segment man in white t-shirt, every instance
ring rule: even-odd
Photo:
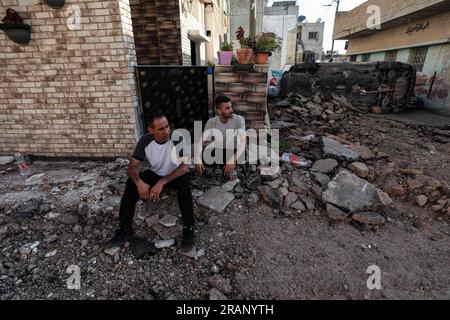
[[[217,116],[208,120],[204,129],[202,141],[197,141],[197,146],[196,151],[201,152],[204,141],[209,144],[203,152],[203,158],[200,154],[196,154],[195,163],[195,167],[198,174],[201,175],[205,172],[204,161],[206,156],[211,155],[215,158],[217,164],[224,164],[224,175],[232,179],[238,159],[243,156],[245,151],[246,135],[245,120],[242,116],[234,114],[231,99],[226,96],[217,96],[214,102],[216,108]],[[213,151],[210,153],[206,151],[208,149]],[[223,139],[218,139],[219,136]]]
[[[140,199],[144,200],[159,201],[161,192],[165,186],[177,190],[179,207],[182,214],[183,230],[182,247],[187,250],[192,249],[194,242],[194,216],[189,169],[187,164],[179,156],[176,150],[184,150],[177,144],[185,142],[172,136],[167,118],[163,115],[158,114],[150,117],[147,123],[149,133],[140,138],[131,159],[128,169],[129,176],[121,202],[119,213],[120,227],[108,244],[115,246],[119,246],[135,238],[132,226],[136,203]],[[141,164],[147,158],[150,168],[142,173],[139,169]]]

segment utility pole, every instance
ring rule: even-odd
[[[334,41],[335,41],[333,37],[333,34],[332,37],[332,42],[331,53],[331,57],[330,62],[333,62],[334,54]],[[336,1],[337,5],[336,4],[335,18],[339,9],[340,0],[333,0],[333,2]],[[332,3],[328,5],[324,5],[324,6],[328,6],[328,7],[332,6]]]

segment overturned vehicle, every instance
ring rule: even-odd
[[[411,65],[399,62],[373,62],[369,63],[303,63],[292,66],[289,71],[284,73],[281,82],[281,94],[286,95],[293,93],[308,97],[320,93],[325,99],[335,94],[340,94],[346,97],[353,107],[359,111],[379,113],[401,112],[409,105],[414,95],[414,90],[416,74],[415,70]]]

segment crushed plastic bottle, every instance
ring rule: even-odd
[[[311,166],[312,162],[300,156],[290,153],[283,153],[281,159],[281,160],[290,164],[294,166],[304,167],[308,167]]]
[[[15,156],[15,160],[18,167],[21,175],[24,176],[28,176],[30,172],[29,168],[24,156],[23,157],[20,153],[16,153]]]

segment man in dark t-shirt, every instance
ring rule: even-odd
[[[162,189],[166,186],[176,190],[178,194],[178,204],[182,214],[183,230],[182,247],[186,250],[192,249],[194,244],[194,215],[192,199],[190,176],[188,165],[178,155],[176,149],[181,149],[177,145],[184,142],[171,136],[171,132],[167,118],[162,115],[156,115],[149,118],[147,124],[148,134],[144,135],[138,142],[128,167],[129,178],[126,184],[125,191],[121,201],[119,213],[120,227],[108,244],[112,246],[120,246],[134,237],[132,226],[136,203],[140,199],[144,200],[159,201]],[[151,168],[143,172],[139,172],[140,165],[147,158]]]

